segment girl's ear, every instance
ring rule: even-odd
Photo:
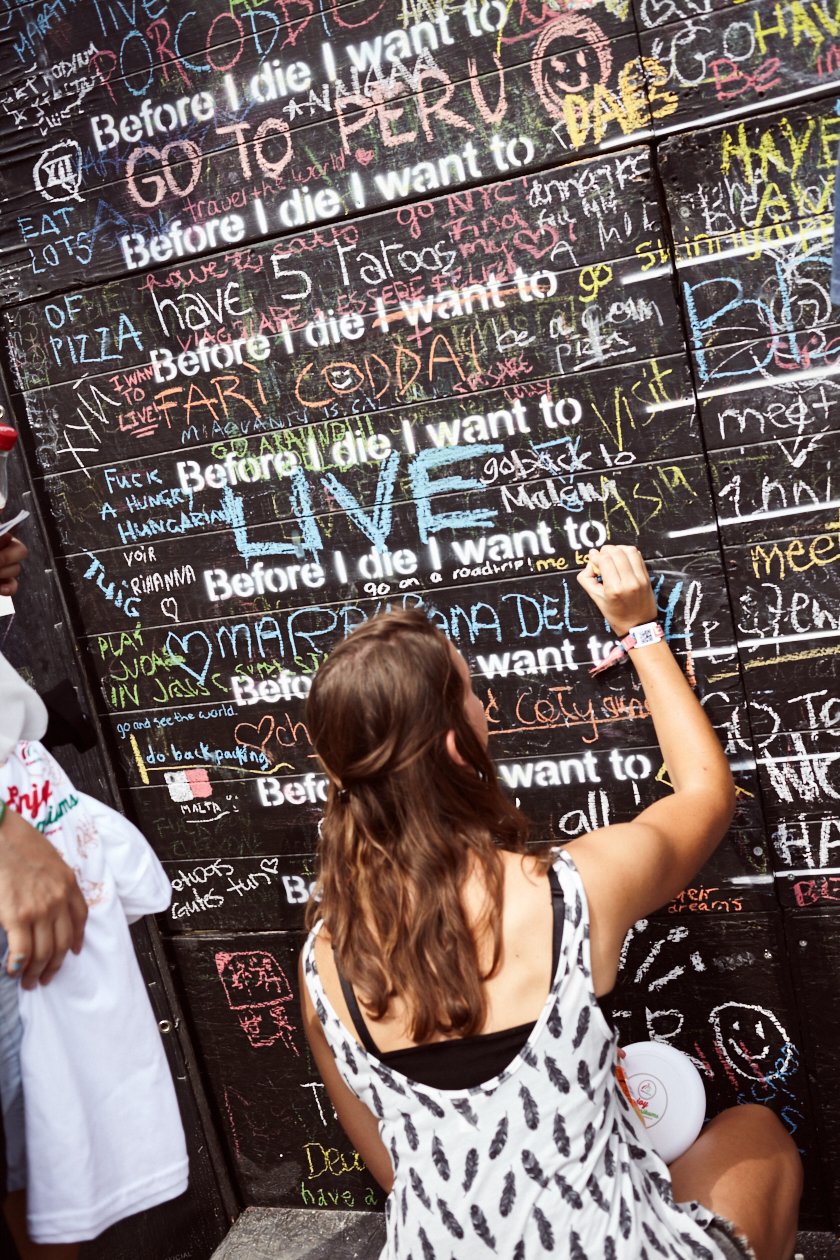
[[[461,754],[458,748],[456,734],[454,729],[449,729],[446,734],[445,741],[446,749],[451,759],[459,766],[465,766],[467,763],[465,759]]]

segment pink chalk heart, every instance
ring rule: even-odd
[[[372,162],[375,156],[373,151],[359,148],[355,152],[355,157],[359,164],[366,166]]]
[[[536,259],[541,259],[553,249],[560,238],[560,234],[556,227],[544,223],[535,232],[528,228],[519,228],[515,234],[514,239],[515,245],[523,249],[532,257]]]

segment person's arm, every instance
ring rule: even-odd
[[[78,954],[81,950],[88,910],[73,872],[48,841],[30,822],[0,801],[0,922],[8,940],[7,973],[19,977],[25,989],[48,983],[61,966],[69,949]],[[46,711],[37,696],[26,686],[0,654],[0,750],[3,756],[21,737],[38,738],[46,728]],[[13,596],[17,590],[21,566],[29,551],[24,543],[6,533],[0,535],[0,595]]]
[[[7,973],[20,977],[25,989],[48,983],[61,966],[68,950],[78,954],[82,946],[87,907],[72,871],[45,837],[30,823],[8,807],[0,823],[0,923],[8,937]]]
[[[352,1092],[345,1083],[339,1073],[305,983],[302,960],[298,968],[304,1031],[323,1082],[342,1127],[374,1178],[386,1192],[390,1192],[393,1182],[393,1170],[389,1154],[379,1135],[378,1122],[375,1116]]]
[[[735,799],[732,776],[719,741],[665,641],[632,650],[628,656],[641,681],[659,744],[674,792],[643,810],[633,822],[597,830],[570,843],[567,848],[583,878],[592,918],[592,961],[596,992],[607,992],[614,982],[620,949],[628,929],[639,919],[657,909],[682,890],[720,843],[733,816]],[[621,638],[634,626],[657,619],[657,611],[648,573],[637,548],[609,546],[590,553],[590,562],[577,579]]]
[[[0,595],[9,597],[14,596],[18,588],[18,578],[20,574],[22,564],[28,553],[26,545],[7,533],[0,535]]]

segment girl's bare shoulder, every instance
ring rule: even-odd
[[[506,885],[509,889],[519,889],[528,896],[538,890],[544,890],[548,878],[546,862],[537,855],[526,853],[517,853],[504,850],[502,854]]]
[[[506,925],[519,924],[524,927],[539,922],[550,905],[550,890],[545,863],[532,855],[506,852],[503,857],[504,875],[504,907],[503,914]]]

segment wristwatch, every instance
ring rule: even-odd
[[[661,623],[652,621],[631,628],[611,650],[604,660],[589,670],[591,677],[612,667],[630,651],[636,648],[652,645],[664,639],[665,633]]]

